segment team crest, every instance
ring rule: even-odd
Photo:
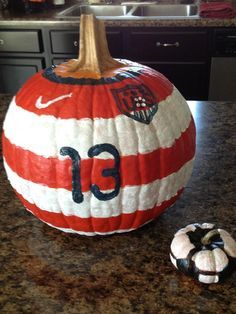
[[[118,108],[122,113],[131,118],[135,120],[143,123],[148,124],[152,121],[153,116],[154,116],[158,109],[158,104],[156,98],[149,88],[143,84],[137,85],[133,85],[129,84],[124,87],[119,89],[111,89],[114,98]]]

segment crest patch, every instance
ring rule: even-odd
[[[122,113],[131,118],[142,123],[149,124],[154,116],[158,109],[158,104],[156,98],[149,88],[143,84],[137,85],[128,84],[124,87],[119,89],[111,89],[114,98],[118,108]]]

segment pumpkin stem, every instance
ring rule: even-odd
[[[210,231],[201,239],[202,244],[205,245],[209,245],[211,242],[211,238],[215,236],[215,235],[219,235],[219,233],[217,229],[214,229]]]
[[[81,15],[80,28],[80,42],[79,55],[78,59],[73,59],[56,67],[55,70],[56,73],[61,76],[67,76],[79,78],[81,77],[92,78],[99,78],[106,72],[123,66],[125,65],[121,63],[112,58],[109,52],[106,37],[105,27],[103,22],[92,15]]]

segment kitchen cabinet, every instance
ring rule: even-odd
[[[215,101],[231,100],[235,100],[236,98],[235,80],[236,76],[236,28],[219,28],[214,30],[213,37],[212,54],[210,75],[209,92],[209,99]]]
[[[78,51],[79,41],[79,36],[78,31],[62,30],[52,30],[54,31],[50,31],[50,35],[51,51],[54,54],[71,54],[76,55],[77,51]]]
[[[57,64],[78,56],[79,46],[79,34],[78,29],[73,29],[69,27],[61,28],[45,27],[43,25],[41,29],[33,29],[29,30],[23,29],[6,29],[0,30],[0,93],[11,93],[15,94],[28,78],[40,70],[53,64]],[[109,50],[114,57],[123,57],[123,30],[115,28],[111,28],[107,30],[107,35]],[[14,78],[14,85],[12,79],[12,78]]]
[[[15,52],[36,53],[41,52],[43,49],[42,41],[41,32],[40,30],[19,30],[15,29],[17,30],[10,30],[0,31],[0,52]]]
[[[180,91],[186,99],[197,100],[206,100],[208,96],[208,92],[211,54],[210,56],[211,30],[207,28],[199,28],[147,27],[108,27],[106,30],[109,49],[113,57],[118,58],[124,58],[139,62],[149,66],[164,74]],[[79,33],[77,28],[74,28],[69,25],[64,26],[54,25],[42,25],[42,27],[27,29],[0,29],[0,68],[1,72],[0,81],[0,92],[4,92],[15,93],[26,80],[30,76],[43,68],[48,67],[52,64],[57,64],[78,56],[79,46]],[[14,77],[15,84],[12,84],[12,77]]]
[[[165,75],[180,91],[186,99],[197,99],[202,100],[207,99],[208,95],[209,74],[210,64],[210,50],[209,31],[206,29],[180,29],[166,28],[161,30],[154,28],[148,28],[140,30],[136,28],[126,33],[126,45],[127,49],[125,53],[128,58],[144,64],[153,68]]]
[[[11,29],[6,30],[1,30],[0,33],[0,93],[15,93],[24,83],[28,78],[39,71],[45,67],[45,61],[42,55],[44,47],[43,46],[42,35],[41,30],[37,29],[29,30]]]
[[[41,58],[0,58],[0,93],[8,93],[15,94],[25,82],[27,79],[40,70],[44,68],[44,60]]]

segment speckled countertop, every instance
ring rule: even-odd
[[[153,18],[155,19],[148,18],[114,19],[105,19],[105,25],[111,27],[155,27],[157,26],[162,27],[236,27],[236,18],[215,19],[209,18],[202,18],[197,16],[192,18]],[[58,16],[58,13],[68,6],[68,5],[63,8],[45,10],[41,12],[37,13],[30,14],[12,13],[7,10],[0,11],[0,27],[6,27],[10,26],[21,27],[29,26],[56,25],[64,26],[78,27],[79,23],[79,17],[77,21],[77,19],[62,18]],[[236,9],[236,2],[233,2],[233,4]],[[71,1],[72,5],[75,1]]]
[[[44,224],[25,210],[14,194],[6,178],[1,159],[0,170],[0,246],[0,291],[0,314],[22,313],[67,314],[107,313],[111,314],[168,313],[236,313],[236,272],[222,284],[203,285],[176,271],[169,260],[169,248],[173,235],[179,228],[194,222],[213,222],[229,231],[236,239],[236,173],[235,169],[236,133],[236,103],[228,102],[189,102],[197,127],[197,151],[194,171],[187,187],[179,200],[155,221],[131,233],[102,237],[86,237],[63,233]],[[0,95],[0,113],[1,125],[11,97],[7,95]]]

